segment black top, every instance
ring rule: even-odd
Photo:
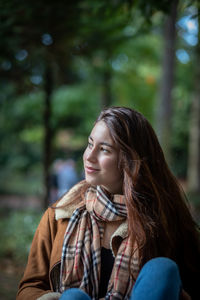
[[[101,252],[101,270],[100,279],[99,294],[99,298],[101,298],[105,296],[107,291],[108,284],[111,274],[113,267],[114,262],[114,258],[111,250],[106,248],[102,247]]]

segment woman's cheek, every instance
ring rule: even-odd
[[[87,155],[87,148],[86,148],[83,154],[83,163],[86,159]]]
[[[102,167],[108,171],[111,171],[115,166],[114,160],[109,157],[103,157],[101,161],[101,163]]]

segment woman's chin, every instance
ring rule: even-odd
[[[96,185],[94,186],[98,185],[98,183],[96,179],[89,177],[91,176],[86,176],[85,179],[87,183],[91,185]]]

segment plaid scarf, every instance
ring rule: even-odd
[[[85,197],[85,203],[83,206],[76,209],[69,221],[66,231],[63,244],[61,264],[61,276],[60,280],[61,284],[60,291],[62,292],[67,289],[74,287],[82,289],[94,300],[98,299],[100,277],[101,259],[101,244],[104,232],[104,223],[110,221],[125,220],[127,216],[126,207],[124,201],[124,196],[116,195],[113,197],[112,201],[106,196],[99,185],[97,188],[91,187],[87,190]],[[130,264],[135,276],[137,274],[138,270],[137,260],[133,256],[131,263],[130,260],[132,250],[130,244],[129,239],[125,238],[122,242],[119,248],[116,256],[105,299],[114,300],[129,299],[134,282],[130,274]]]

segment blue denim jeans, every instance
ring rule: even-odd
[[[178,267],[175,262],[170,259],[162,257],[158,257],[150,260],[145,264],[141,270],[133,288],[130,298],[130,300],[178,300],[180,295],[181,287],[181,281],[179,273]],[[86,293],[79,289],[72,288],[65,291],[60,298],[60,300],[92,300]]]

